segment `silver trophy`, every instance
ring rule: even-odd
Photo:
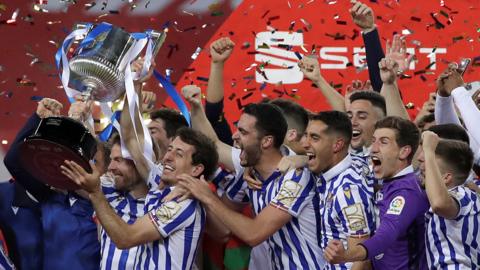
[[[82,93],[82,95],[97,101],[104,102],[113,101],[119,98],[125,91],[125,84],[124,73],[126,65],[130,63],[124,59],[135,42],[135,38],[129,33],[118,27],[112,25],[109,30],[93,37],[90,35],[97,25],[81,24],[77,24],[73,29],[81,29],[88,28],[85,38],[90,38],[90,42],[85,46],[76,49],[73,55],[69,60],[70,78],[69,76],[68,86]],[[152,40],[153,47],[152,56],[153,60],[164,42],[166,36],[165,32],[150,31],[149,36]]]

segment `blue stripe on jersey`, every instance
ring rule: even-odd
[[[168,235],[172,232],[171,231],[175,229],[178,225],[178,224],[182,222],[194,213],[197,205],[197,202],[196,202],[188,205],[187,207],[180,215],[167,225],[164,228],[165,233]]]
[[[286,226],[288,234],[291,239],[294,246],[295,246],[295,250],[301,250],[301,244],[297,236],[296,236],[291,224],[287,222]],[[303,268],[304,269],[308,269],[308,263],[306,259],[305,254],[301,253],[300,253],[298,258]]]
[[[291,207],[292,210],[297,213],[299,209],[304,202],[308,195],[314,187],[314,180],[313,182],[311,178],[310,180],[300,196],[299,197],[304,199],[300,199],[295,202]],[[300,180],[297,176],[297,179],[293,180],[296,182],[297,182]]]
[[[446,226],[445,221],[442,217],[442,219],[439,219],[440,231],[443,235],[443,239],[445,239],[447,243],[449,251],[450,259],[454,262],[452,263],[458,264],[458,261],[456,260],[455,251],[451,242],[447,236],[446,231]]]
[[[439,254],[439,259],[438,261],[441,267],[444,268],[446,267],[445,259],[445,255],[444,254],[441,246],[441,242],[437,233],[436,228],[435,220],[433,219],[431,220],[432,228],[432,235],[434,240],[434,244]]]
[[[479,266],[480,264],[480,250],[478,244],[479,244],[477,241],[479,237],[478,238],[479,230],[479,222],[478,218],[477,218],[473,220],[474,225],[472,231],[473,235],[472,238],[473,239],[471,247],[475,250],[477,250],[477,260],[476,265]],[[474,211],[477,213],[480,211],[480,209],[478,209],[479,205],[475,203],[473,206]],[[478,195],[472,193],[472,195],[473,195],[480,196]]]
[[[321,269],[321,268],[316,259],[315,259],[317,255],[314,252],[311,248],[310,246],[307,246],[310,257],[314,263],[316,269]],[[298,223],[298,219],[293,220],[294,227],[296,227],[298,231],[301,231],[299,221]],[[316,222],[317,226],[317,230],[318,230],[319,222]],[[317,232],[317,237],[318,237],[318,233]],[[298,238],[296,238],[298,242]],[[317,239],[318,242],[318,238]],[[303,255],[302,256],[303,258]]]
[[[185,237],[184,242],[185,251],[189,251],[191,248],[191,244],[193,237],[193,231],[195,223],[192,223],[191,225],[186,228],[186,233]],[[186,267],[190,253],[189,255],[189,252],[184,252],[183,257],[182,265],[182,269],[186,269]]]
[[[274,247],[275,248],[271,248],[271,254],[272,252],[271,258],[275,258],[272,260],[276,263],[273,263],[273,266],[276,268],[274,269],[280,269],[280,270],[284,269],[283,264],[284,263],[280,260],[281,256],[281,248],[275,243],[273,243]],[[277,268],[277,264],[280,267],[278,268]]]
[[[153,248],[152,254],[153,252],[152,256],[153,262],[156,268],[160,267],[159,266],[159,257],[160,251],[159,253],[160,247],[159,249],[160,242],[159,240],[152,242],[152,250]]]
[[[461,233],[462,237],[462,241],[466,256],[472,261],[471,257],[472,258],[470,249],[470,245],[467,244],[468,229],[469,225],[469,220],[464,218],[462,226],[462,231]],[[472,238],[475,239],[475,238],[476,237]],[[432,261],[433,263],[433,258]]]
[[[280,229],[278,232],[279,235],[282,243],[282,247],[284,251],[288,256],[289,268],[292,269],[297,269],[296,266],[295,262],[293,261],[293,257],[292,250],[288,243],[285,237],[283,230]]]
[[[114,241],[110,241],[110,242],[108,250],[107,260],[106,269],[112,269],[113,257],[116,248],[113,242]]]
[[[229,198],[233,200],[238,192],[240,191],[244,182],[243,178],[243,174],[238,180],[239,181],[235,181],[230,185],[228,186],[227,190],[227,194]]]
[[[171,257],[169,251],[168,253],[169,245],[169,238],[165,238],[164,241],[164,245],[166,252],[167,250],[166,254],[165,263],[166,270],[170,270],[171,268]]]

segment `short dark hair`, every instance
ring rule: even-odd
[[[468,144],[470,143],[468,134],[464,128],[463,127],[456,124],[442,124],[438,125],[434,125],[427,129],[433,132],[443,139],[456,140],[464,142]]]
[[[383,113],[384,115],[382,116],[386,116],[387,114],[386,106],[386,102],[384,97],[378,93],[373,91],[356,91],[350,95],[350,103],[352,103],[357,100],[365,100],[370,101],[373,107],[379,108]]]
[[[177,130],[183,127],[188,127],[188,124],[184,116],[177,111],[169,108],[162,108],[157,110],[150,113],[150,117],[152,121],[158,119],[159,119],[163,120],[164,124],[164,128],[166,132],[168,138],[172,138],[176,134]]]
[[[352,126],[351,122],[346,113],[338,111],[322,111],[322,112],[310,116],[310,121],[321,121],[327,125],[326,133],[336,133],[340,135],[345,138],[347,147],[349,145],[352,137]]]
[[[469,175],[473,165],[474,155],[468,144],[462,141],[449,139],[443,139],[439,141],[439,142],[435,151],[436,156],[442,159],[442,160],[447,167],[452,170],[454,175],[453,177],[456,184],[463,184]]]
[[[258,132],[260,137],[267,136],[273,136],[274,140],[274,147],[279,149],[283,142],[288,128],[287,123],[280,109],[276,105],[268,103],[250,103],[244,107],[243,113],[248,114],[256,118],[255,128],[256,128]]]
[[[111,135],[107,142],[107,145],[110,149],[111,150],[115,144],[117,144],[121,146],[121,138],[118,132],[114,131]]]
[[[420,133],[418,129],[413,122],[399,117],[394,116],[390,116],[382,119],[378,121],[375,125],[375,129],[385,128],[394,130],[397,144],[400,148],[401,147],[409,145],[412,150],[408,158],[408,162],[411,162],[416,151],[418,147],[420,138]]]
[[[308,113],[305,108],[301,106],[297,103],[290,100],[285,99],[281,98],[277,98],[270,101],[271,104],[278,106],[282,112],[287,122],[288,128],[292,128],[297,130],[297,140],[300,140],[304,133],[308,124],[309,116],[308,118]]]
[[[182,141],[192,146],[196,149],[192,155],[192,165],[198,165],[200,164],[204,166],[204,170],[202,174],[207,179],[214,173],[217,167],[218,163],[219,156],[215,144],[212,140],[202,133],[193,129],[184,127],[179,129],[176,134]]]

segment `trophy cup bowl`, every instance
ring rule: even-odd
[[[97,25],[77,24],[73,29],[84,29],[88,27],[86,36],[87,42],[78,46],[69,61],[69,76],[68,87],[81,92],[84,97],[102,102],[115,101],[125,92],[125,80],[124,71],[130,60],[126,58],[131,48],[135,43],[135,38],[129,33],[118,27],[113,26],[104,29],[98,34],[90,35]],[[88,160],[92,159],[96,152],[96,141],[94,137],[82,123],[66,117],[50,117],[42,120],[35,132],[20,145],[20,159],[23,166],[29,173],[48,185],[65,190],[75,190],[79,188],[74,182],[60,172],[60,166],[67,160],[73,160],[87,171],[92,172]],[[153,43],[152,58],[154,58],[165,39],[166,33],[150,31],[149,36]]]

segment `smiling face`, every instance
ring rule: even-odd
[[[379,113],[380,109],[375,108],[369,100],[359,99],[352,102],[347,113],[351,121],[352,125],[352,132],[351,147],[354,149],[359,149],[363,147],[370,147],[372,140],[372,136],[374,132],[375,128],[375,124],[380,118]]]
[[[163,164],[163,173],[161,177],[162,181],[168,184],[172,185],[177,182],[177,176],[183,174],[187,174],[195,177],[199,176],[202,171],[201,169],[201,165],[192,165],[192,156],[195,152],[195,147],[184,142],[177,136],[168,147],[162,162]]]
[[[115,182],[115,188],[119,190],[128,192],[132,190],[138,183],[143,182],[135,166],[133,161],[123,158],[121,152],[121,148],[119,144],[114,144],[112,147],[110,157],[111,160],[107,170],[113,175]]]
[[[241,116],[238,122],[237,130],[232,136],[235,146],[236,144],[240,150],[241,148],[240,159],[240,164],[245,167],[255,166],[259,161],[262,153],[261,148],[261,143],[258,132],[255,126],[256,122],[256,118],[253,116],[245,113],[241,115]]]
[[[323,172],[328,169],[332,166],[332,157],[334,153],[335,136],[326,132],[328,126],[321,121],[317,120],[311,120],[308,125],[304,136],[301,141],[306,153],[308,157],[308,163],[307,163],[309,170],[317,174]]]
[[[158,145],[163,153],[165,153],[171,141],[171,139],[167,136],[167,132],[165,128],[165,124],[164,120],[163,120],[159,118],[153,120],[148,124],[148,128],[152,137]]]
[[[371,157],[373,165],[373,171],[377,179],[381,179],[390,178],[394,176],[408,165],[407,158],[411,151],[410,146],[399,147],[396,141],[396,134],[394,130],[389,128],[380,128],[375,130],[371,149]]]

